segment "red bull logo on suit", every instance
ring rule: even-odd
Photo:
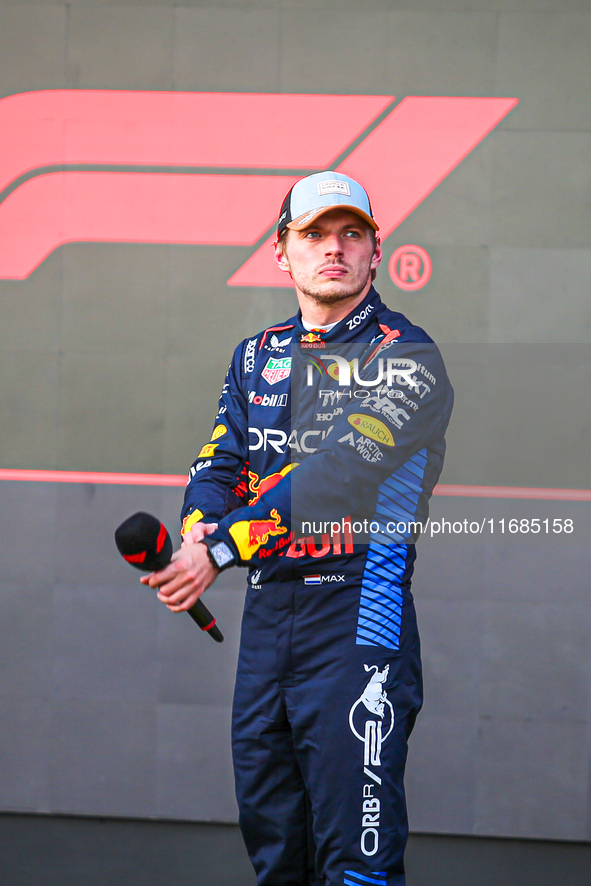
[[[275,508],[270,513],[270,519],[238,521],[231,526],[229,531],[239,551],[241,559],[249,561],[262,545],[265,545],[270,537],[283,535],[288,532],[287,527],[281,525],[281,517]]]
[[[297,465],[295,464],[288,465],[279,472],[275,472],[262,478],[254,472],[249,471],[249,490],[255,497],[248,503],[253,506],[259,499],[266,492],[275,486]]]
[[[368,666],[364,664],[365,672],[373,671],[371,676],[361,695],[349,710],[349,725],[355,737],[362,742],[364,747],[363,772],[369,780],[363,785],[362,813],[360,847],[363,854],[369,857],[375,855],[379,847],[380,809],[379,789],[382,783],[381,777],[374,769],[381,766],[381,754],[382,746],[391,733],[394,726],[395,719],[393,707],[387,696],[385,685],[389,670],[388,664],[381,672],[377,665]]]

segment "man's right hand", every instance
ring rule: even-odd
[[[141,577],[140,582],[158,590],[157,598],[162,602],[173,612],[179,612],[186,611],[194,605],[202,594],[215,580],[219,574],[219,570],[212,563],[205,545],[191,543],[186,545],[184,550],[178,550],[172,556],[171,562],[162,569]]]
[[[218,523],[208,523],[198,522],[193,525],[189,531],[182,536],[182,540],[181,549],[185,547],[200,542],[205,536],[214,532],[217,529]]]

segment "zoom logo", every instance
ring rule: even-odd
[[[347,321],[348,328],[351,330],[362,323],[362,321],[366,319],[367,315],[373,310],[373,305],[370,304],[362,311],[351,319]]]

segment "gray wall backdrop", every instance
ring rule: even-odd
[[[591,211],[591,13],[588,0],[413,0],[285,0],[185,3],[3,2],[0,6],[0,96],[39,89],[115,89],[413,95],[516,96],[518,105],[387,240],[377,286],[388,304],[403,311],[443,344],[458,397],[443,483],[590,488],[589,441]],[[208,597],[229,639],[221,648],[197,633],[190,619],[163,612],[114,553],[112,531],[134,509],[154,510],[175,528],[182,489],[4,482],[0,486],[3,551],[0,591],[1,734],[0,809],[234,821],[227,729],[244,575],[236,569]],[[408,781],[411,827],[422,831],[577,839],[590,839],[590,659],[588,599],[589,503],[437,498],[433,516],[574,518],[576,531],[571,538],[486,537],[424,540],[414,585],[423,629],[427,701],[412,744]],[[183,474],[209,433],[214,406],[234,342],[292,313],[294,300],[288,289],[227,288],[226,281],[253,251],[243,248],[81,243],[58,248],[26,281],[0,281],[0,467]],[[387,274],[387,260],[398,245],[423,245],[433,260],[433,277],[414,295],[397,290]]]

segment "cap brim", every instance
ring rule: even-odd
[[[305,213],[287,224],[286,227],[292,230],[299,231],[304,230],[308,227],[321,216],[336,209],[341,209],[350,211],[361,217],[374,231],[378,231],[379,227],[373,218],[362,210],[355,206],[344,204],[338,204],[318,208]]]

